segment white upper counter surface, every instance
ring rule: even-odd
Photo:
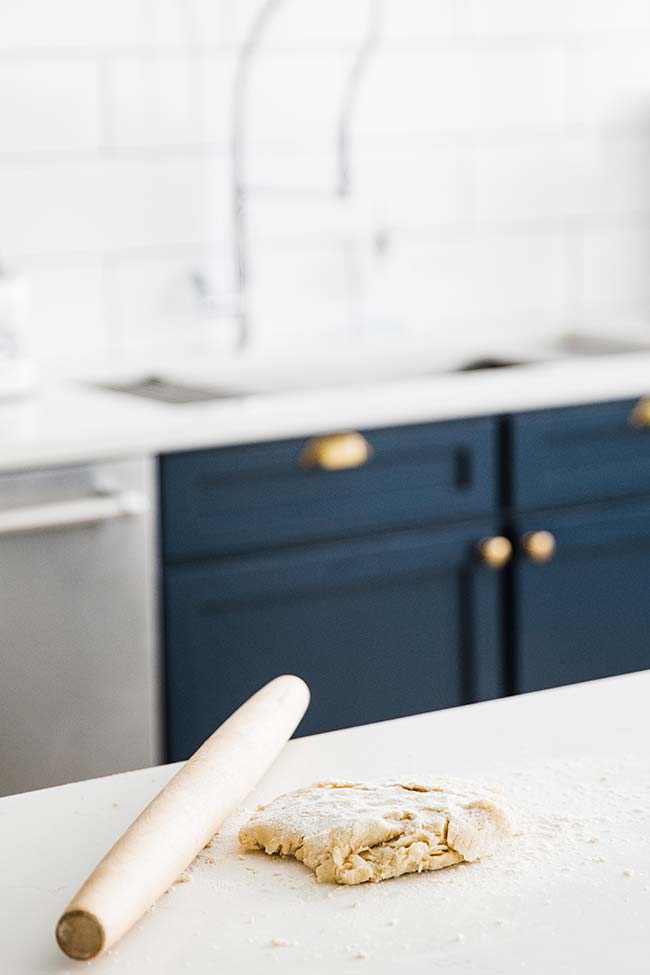
[[[7,471],[75,463],[139,453],[155,453],[285,438],[347,429],[379,427],[637,397],[650,391],[650,352],[558,360],[480,372],[442,374],[396,380],[385,380],[318,388],[276,392],[191,404],[168,404],[72,382],[46,384],[30,399],[0,402],[0,470]]]
[[[142,808],[169,779],[177,766],[161,767],[0,799],[0,861],[4,865],[0,897],[0,971],[9,975],[63,975],[86,971],[99,975],[182,975],[304,973],[327,975],[358,971],[372,973],[527,975],[647,975],[650,950],[650,760],[648,756],[650,673],[642,673],[294,740],[285,749],[241,809],[225,823],[213,845],[191,868],[191,882],[177,885],[107,955],[88,965],[71,962],[58,951],[53,938],[57,918],[85,877]],[[236,831],[259,802],[325,777],[353,781],[403,777],[451,775],[499,786],[518,811],[519,832],[498,856],[429,874],[351,888],[317,884],[311,872],[297,862],[254,853],[240,857]]]

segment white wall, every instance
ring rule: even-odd
[[[376,329],[424,332],[438,338],[462,330],[486,344],[491,335],[542,335],[581,323],[650,316],[650,3],[646,0],[387,0],[382,44],[361,91],[355,129],[353,206],[291,194],[292,187],[329,187],[335,163],[333,136],[341,86],[366,18],[369,0],[287,0],[273,23],[252,79],[247,167],[250,183],[287,191],[251,195],[253,311],[257,337],[274,342]],[[191,268],[207,270],[220,290],[230,288],[229,97],[236,49],[260,0],[0,0],[0,255],[33,277],[35,334],[41,355],[65,358],[193,341],[228,327],[197,313],[187,281]],[[386,254],[369,270],[367,240],[377,227],[387,236]],[[362,291],[369,274],[374,283],[370,310]]]

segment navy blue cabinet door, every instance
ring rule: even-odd
[[[587,508],[532,514],[520,518],[517,527],[522,549],[513,568],[515,625],[514,690],[522,692],[625,673],[650,667],[650,498]],[[527,558],[524,551],[527,532],[551,531],[556,543],[556,552],[550,561],[536,563]]]
[[[475,555],[477,542],[496,528],[489,522],[438,529],[396,533],[372,539],[326,543],[299,549],[167,567],[165,580],[168,755],[171,760],[183,759],[252,692],[275,675],[290,671],[305,678],[312,689],[312,703],[298,733],[308,734],[460,704],[501,694],[503,668],[500,656],[500,574],[482,565]]]

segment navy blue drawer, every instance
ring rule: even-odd
[[[512,472],[513,504],[520,510],[587,502],[650,493],[650,430],[631,423],[631,415],[637,401],[627,400],[594,405],[547,410],[521,414],[511,419]]]
[[[161,478],[164,552],[167,559],[184,559],[249,551],[322,539],[334,539],[490,513],[497,504],[497,427],[493,417],[377,430],[364,433],[373,451],[370,460],[360,468],[331,471],[301,467],[301,455],[309,439],[295,439],[269,443],[170,454],[161,459]]]

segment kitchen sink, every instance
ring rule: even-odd
[[[235,361],[210,362],[180,363],[178,372],[173,365],[166,364],[117,380],[112,378],[93,383],[98,388],[174,405],[195,404],[219,400],[240,400],[257,395],[371,385],[383,382],[418,380],[439,376],[507,369],[574,358],[650,351],[650,328],[635,335],[579,332],[569,333],[543,348],[505,349],[501,351],[475,352],[469,346],[443,349],[409,347],[407,343],[398,348],[349,347],[318,354],[308,353],[288,359],[278,358],[272,359],[252,353]]]
[[[147,376],[142,378],[120,383],[102,383],[96,385],[100,388],[172,404],[186,404],[241,397],[248,395],[245,391],[218,386],[196,385],[189,383],[178,382],[159,376]]]
[[[371,374],[347,375],[325,374],[311,376],[302,374],[298,377],[279,377],[273,382],[255,377],[249,377],[249,382],[241,385],[235,382],[211,383],[206,381],[180,380],[167,376],[163,373],[140,376],[129,380],[116,382],[100,382],[93,384],[98,388],[165,403],[182,405],[228,399],[242,399],[253,394],[296,391],[302,389],[321,389],[372,383],[391,380],[420,379],[428,376],[498,369],[524,365],[525,361],[494,357],[477,357],[464,360],[446,369],[423,368],[394,374]]]

